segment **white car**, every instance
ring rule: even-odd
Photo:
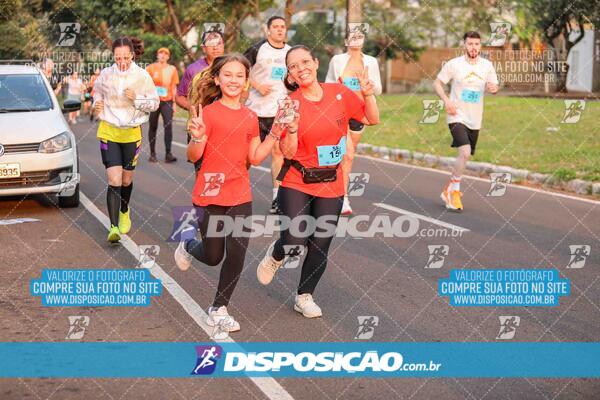
[[[0,196],[26,195],[40,193],[58,194],[59,207],[77,207],[79,203],[79,172],[78,157],[75,137],[62,113],[80,110],[81,104],[77,101],[66,101],[62,110],[50,84],[39,68],[29,65],[0,65]]]

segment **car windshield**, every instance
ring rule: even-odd
[[[47,89],[40,74],[6,74],[0,76],[0,113],[5,112],[22,112],[48,110],[52,108],[52,102]]]

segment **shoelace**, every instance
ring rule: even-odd
[[[267,261],[265,267],[274,273],[277,271],[281,264],[277,261],[271,256]]]

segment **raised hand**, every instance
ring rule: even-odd
[[[374,95],[375,87],[374,83],[373,81],[369,79],[368,73],[368,69],[369,68],[365,67],[363,72],[357,74],[357,79],[358,77],[361,93],[364,97]]]
[[[197,107],[192,107],[191,109],[192,113],[192,117],[188,126],[189,131],[191,136],[196,139],[201,139],[205,136],[206,128],[205,124],[203,120],[203,114],[202,105],[198,103]]]

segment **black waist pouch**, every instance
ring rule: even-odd
[[[303,182],[308,184],[312,183],[316,183],[331,182],[336,181],[337,175],[337,168],[303,168],[302,174]]]
[[[333,168],[305,168],[302,164],[295,160],[285,159],[281,170],[277,178],[277,180],[281,182],[289,169],[292,166],[298,170],[302,174],[303,182],[308,184],[317,183],[334,182],[337,178],[337,166]]]

